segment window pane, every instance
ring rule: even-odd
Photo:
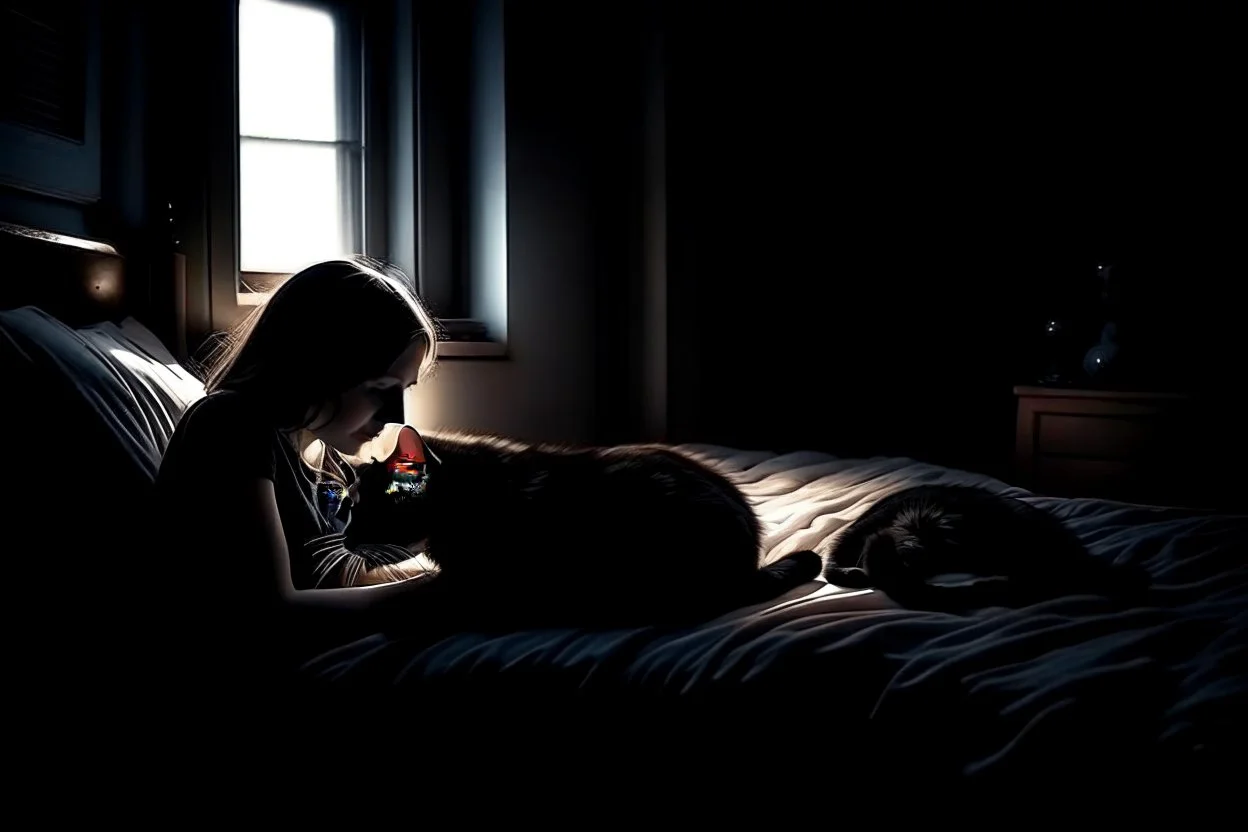
[[[352,181],[348,165],[339,163],[348,156],[336,146],[267,141],[243,138],[240,142],[240,262],[242,271],[291,272],[309,263],[351,253],[349,240],[345,239],[344,202],[339,183]]]
[[[337,120],[335,22],[329,11],[277,0],[239,0],[239,102],[240,134],[245,135],[330,141],[339,139]]]

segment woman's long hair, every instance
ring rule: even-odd
[[[438,326],[404,276],[363,257],[325,261],[308,267],[290,277],[227,336],[209,359],[205,383],[206,391],[229,390],[247,394],[278,429],[294,430],[306,427],[320,404],[337,402],[339,395],[368,379],[382,375],[414,340],[423,337],[428,346],[420,371],[422,378],[435,366]]]

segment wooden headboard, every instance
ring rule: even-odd
[[[125,260],[113,247],[107,244],[0,222],[0,308],[11,309],[26,305],[37,306],[70,326],[77,327],[105,320],[118,320],[129,314]]]

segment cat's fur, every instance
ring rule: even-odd
[[[372,542],[425,543],[425,555],[439,566],[438,581],[461,599],[474,599],[477,618],[490,618],[499,626],[619,626],[684,623],[765,601],[818,576],[822,563],[816,552],[800,552],[760,569],[761,528],[751,504],[729,479],[691,457],[664,446],[572,447],[530,444],[497,437],[459,433],[437,433],[423,437],[438,459],[431,459],[426,491],[420,499],[399,503],[382,493],[390,478],[383,462],[359,467],[359,484],[343,544],[350,550]]]
[[[873,504],[844,531],[834,546],[823,577],[839,587],[879,589],[903,606],[925,609],[955,611],[994,606],[1021,606],[1066,595],[1090,594],[1134,599],[1148,587],[1149,577],[1141,567],[1117,566],[1091,556],[1076,536],[1056,516],[1022,500],[975,487],[950,485],[923,485],[896,491]],[[973,575],[976,581],[944,584],[932,581],[939,575]]]

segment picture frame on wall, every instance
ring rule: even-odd
[[[101,198],[101,69],[100,0],[0,0],[0,69],[6,82],[0,90],[0,145],[6,149],[0,156],[0,185],[78,204],[92,204]]]

